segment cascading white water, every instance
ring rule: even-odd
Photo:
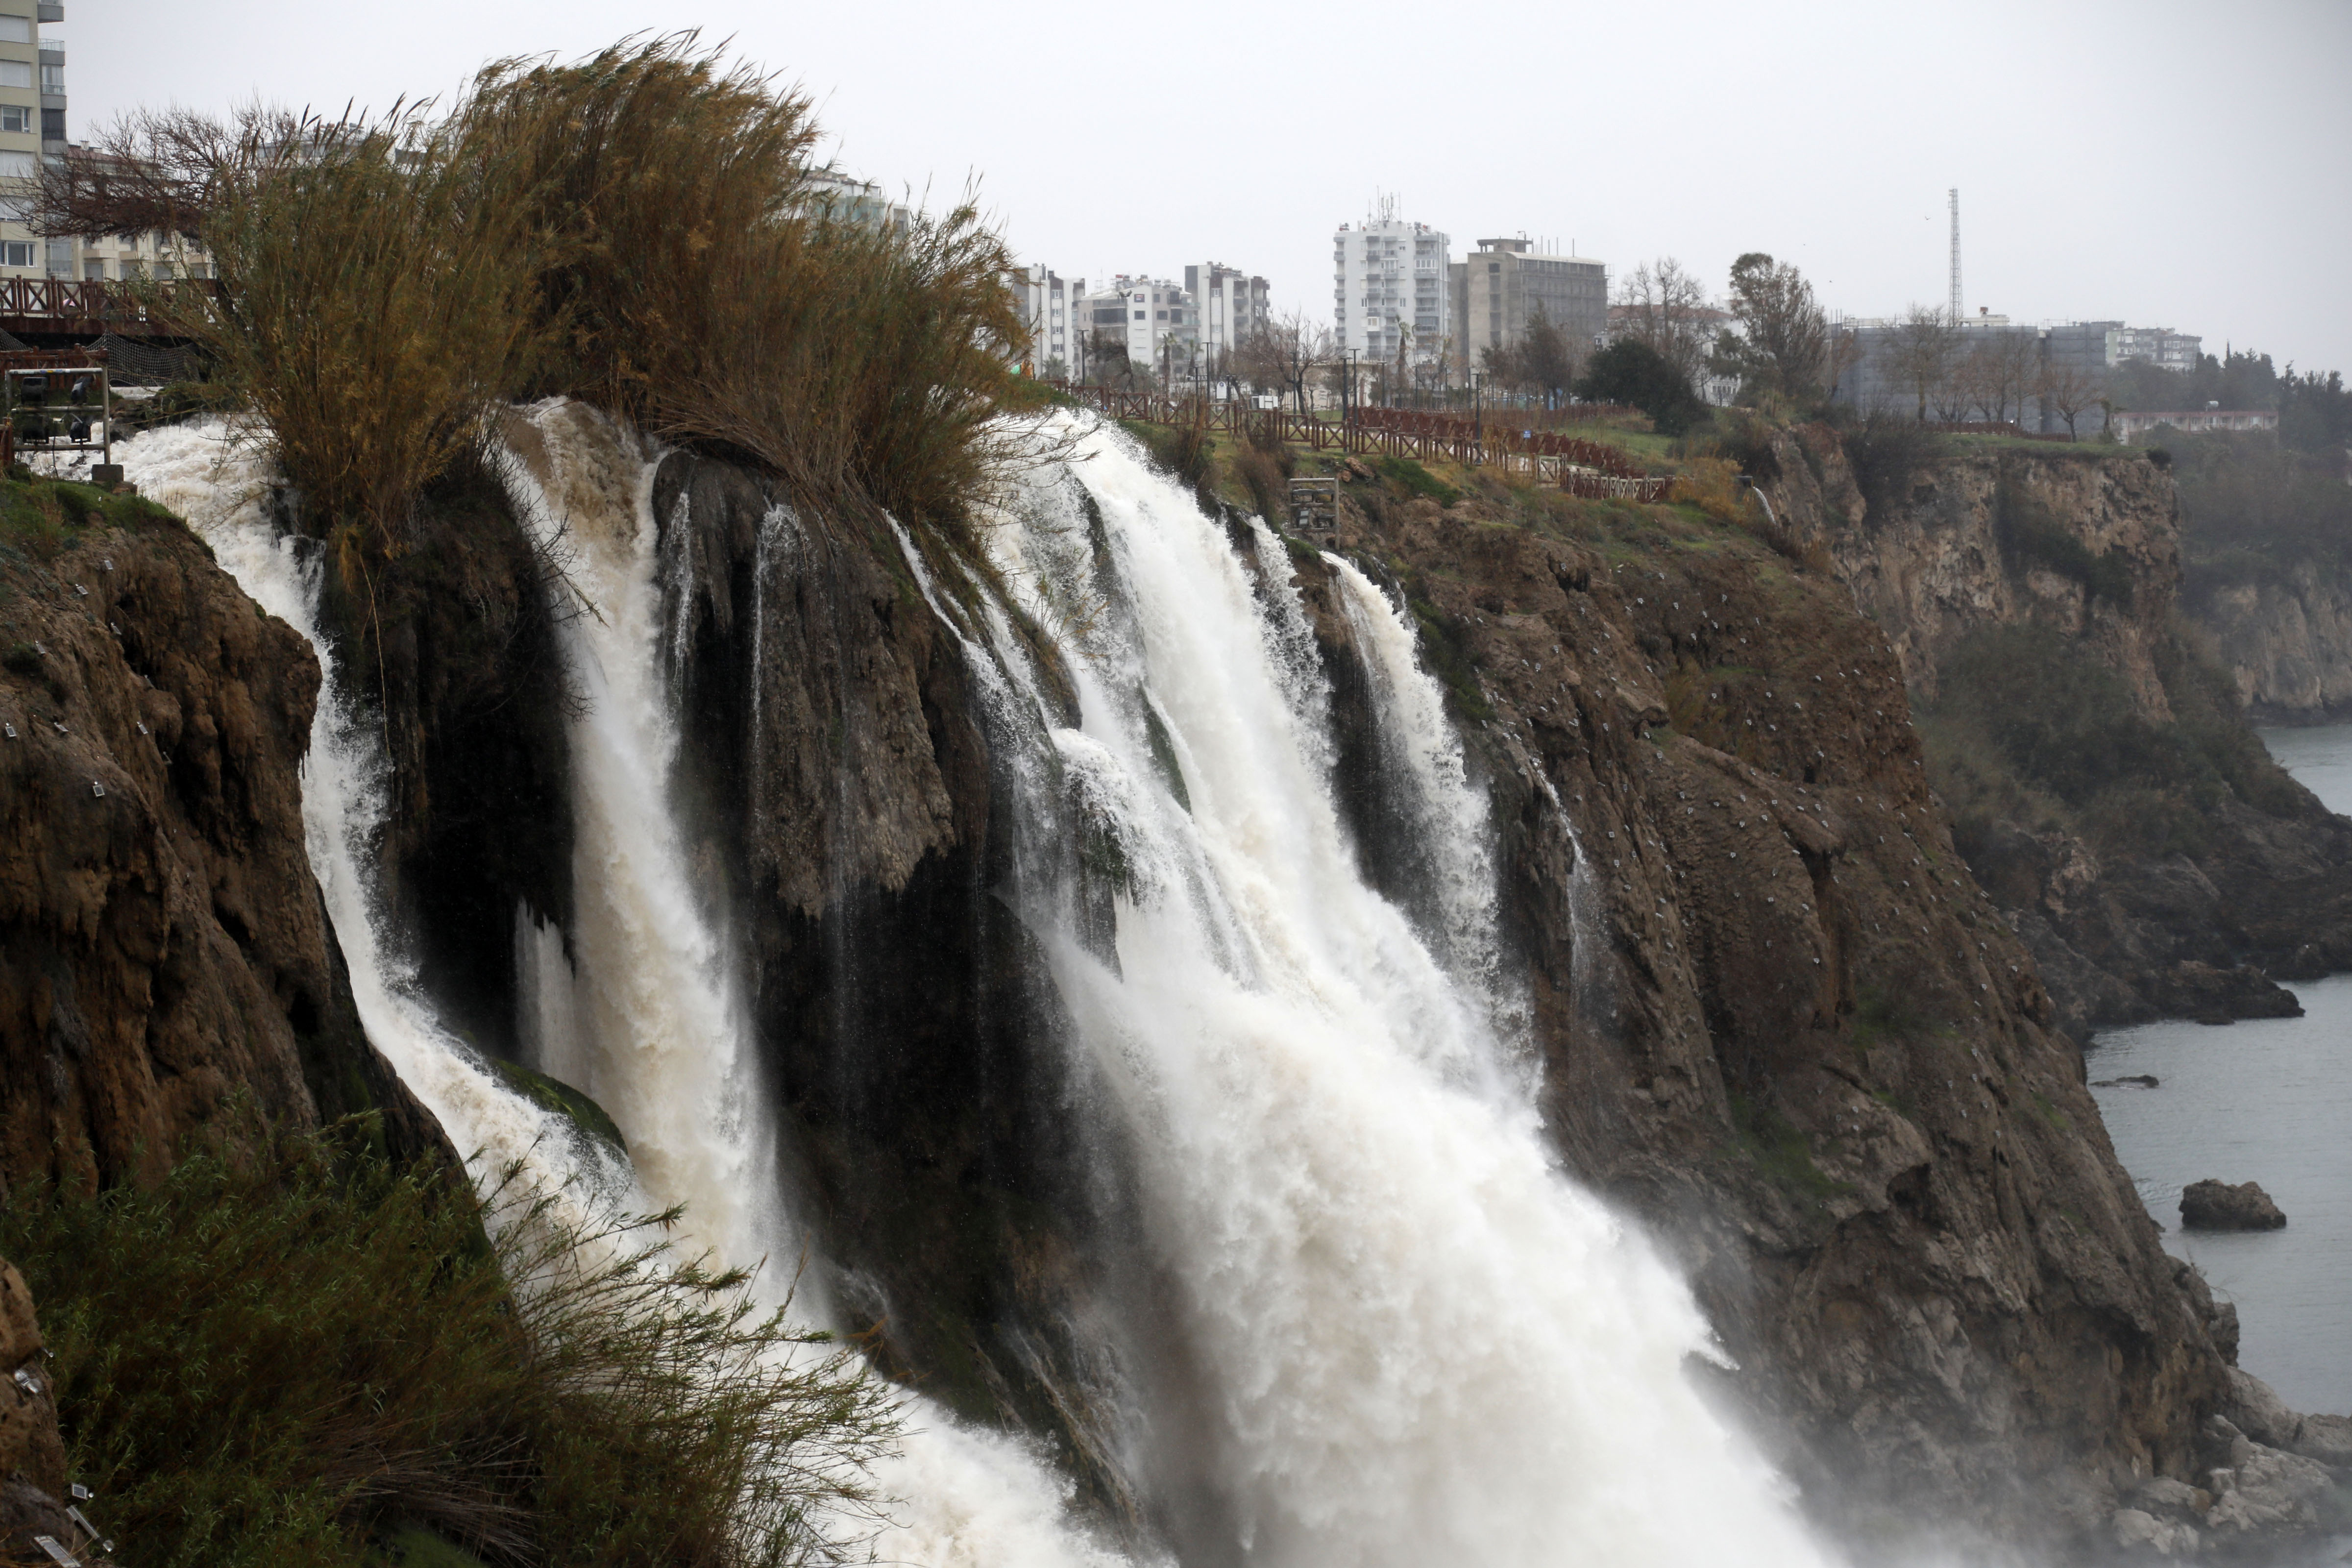
[[[1767,1467],[1707,1409],[1685,1377],[1685,1358],[1713,1353],[1708,1331],[1685,1287],[1642,1237],[1563,1176],[1488,1025],[1496,999],[1470,994],[1393,908],[1362,882],[1278,658],[1280,632],[1262,617],[1225,535],[1119,437],[1083,436],[1075,472],[1100,511],[1120,590],[1074,652],[1083,729],[1052,735],[1084,811],[1107,819],[1131,875],[1117,910],[1116,967],[1095,955],[1055,900],[1030,909],[1090,1063],[1122,1108],[1157,1251],[1186,1291],[1185,1318],[1221,1433],[1215,1466],[1238,1521],[1240,1552],[1251,1563],[1407,1568],[1433,1563],[1814,1564],[1822,1561]],[[1384,713],[1433,780],[1431,832],[1477,841],[1436,689],[1410,658],[1411,633],[1383,598],[1345,570],[1360,627],[1391,653]],[[1074,554],[1094,548],[1063,476],[1040,474],[993,545],[1013,585],[1081,577]],[[1476,841],[1451,846],[1444,905],[1473,950],[1493,931],[1493,887]],[[1190,805],[1180,804],[1157,759],[1139,689],[1168,726]],[[1017,678],[1028,669],[1014,638],[996,638],[999,663]]]
[[[678,621],[665,623],[659,529],[651,508],[656,454],[614,421],[584,405],[557,400],[515,413],[530,432],[510,466],[509,483],[525,527],[563,555],[583,611],[562,619],[566,662],[584,700],[571,727],[576,846],[571,957],[552,927],[519,916],[525,999],[536,1015],[525,1032],[546,1053],[545,1070],[588,1091],[620,1126],[643,1187],[660,1205],[684,1203],[686,1233],[727,1265],[761,1268],[755,1286],[773,1303],[790,1288],[803,1237],[784,1206],[774,1100],[762,1083],[732,948],[698,888],[670,797],[669,774],[681,743],[669,675],[680,659]],[[904,1506],[877,1547],[886,1558],[942,1568],[1089,1568],[1112,1561],[1063,1519],[1070,1487],[1019,1444],[955,1426],[943,1413],[910,1394],[903,1399],[909,1434],[878,1480]],[[772,514],[759,542],[760,568],[772,569],[790,524]],[[803,1297],[793,1303],[805,1315],[820,1306]]]
[[[1117,838],[1127,870],[1112,966],[1087,948],[1064,900],[1037,895],[1025,909],[1139,1166],[1150,1245],[1186,1293],[1181,1308],[1218,1437],[1212,1465],[1251,1563],[1296,1565],[1821,1563],[1767,1468],[1703,1406],[1683,1368],[1710,1340],[1687,1291],[1640,1237],[1561,1176],[1495,1026],[1491,849],[1437,694],[1393,605],[1343,565],[1348,610],[1382,673],[1374,695],[1416,778],[1424,831],[1441,838],[1443,930],[1426,936],[1363,882],[1331,796],[1330,759],[1296,602],[1258,603],[1223,532],[1120,439],[1095,432],[1079,443],[1091,460],[1032,479],[1013,524],[992,535],[1008,579],[1066,583],[1092,570],[1072,484],[1091,491],[1120,589],[1115,613],[1068,629],[1082,727],[1053,731],[1021,646],[994,608],[963,626],[1004,742],[1039,750],[1010,771],[1037,824],[1073,805]],[[798,1235],[776,1195],[774,1121],[758,1081],[727,941],[696,895],[667,792],[677,723],[667,688],[648,453],[587,410],[552,405],[528,412],[544,454],[520,488],[540,527],[567,522],[597,615],[569,626],[566,651],[591,702],[573,731],[579,917],[571,939],[523,923],[530,1025],[548,1066],[593,1092],[621,1123],[651,1201],[688,1200],[691,1236],[781,1285]],[[345,702],[331,665],[304,790],[310,847],[371,1036],[460,1144],[541,1162],[546,1179],[618,1179],[531,1105],[507,1093],[436,1021],[383,930],[370,853],[385,809],[381,755]],[[918,1436],[884,1483],[910,1504],[884,1555],[948,1568],[1046,1568],[1108,1561],[1062,1518],[1066,1489],[1020,1446],[960,1430],[917,1403]],[[142,489],[192,520],[257,599],[313,637],[315,582],[255,505],[267,471],[223,451],[217,428],[144,436],[122,453]]]
[[[568,654],[593,702],[572,732],[580,833],[578,969],[565,957],[562,933],[526,915],[519,921],[525,1033],[558,1077],[592,1085],[630,1140],[632,1171],[562,1119],[514,1094],[438,1021],[390,926],[373,864],[387,815],[388,765],[374,731],[359,719],[317,621],[318,566],[302,542],[275,531],[265,510],[275,468],[215,424],[161,427],[117,449],[141,491],[186,519],[247,593],[310,640],[325,675],[303,775],[306,842],[369,1037],[486,1179],[517,1164],[527,1188],[564,1198],[583,1223],[609,1206],[642,1211],[688,1202],[681,1249],[709,1248],[722,1265],[759,1266],[771,1300],[787,1285],[797,1243],[774,1176],[772,1121],[756,1088],[731,966],[691,888],[663,783],[677,738],[664,692],[647,454],[609,422],[557,405],[532,411],[557,458],[545,476],[522,476],[578,540],[576,576],[595,595],[597,614],[571,626]],[[878,1479],[886,1494],[903,1500],[898,1523],[875,1543],[883,1559],[944,1568],[1105,1568],[1115,1561],[1064,1519],[1070,1488],[1020,1445],[959,1428],[919,1399],[908,1399],[908,1438]]]
[[[388,763],[375,731],[355,720],[343,674],[318,628],[319,563],[301,542],[275,531],[265,510],[275,467],[216,423],[159,427],[117,447],[126,475],[147,496],[187,521],[248,595],[307,638],[320,661],[323,679],[302,774],[306,849],[349,970],[357,1008],[366,1033],[465,1157],[481,1156],[478,1173],[493,1178],[518,1163],[526,1184],[549,1193],[572,1192],[583,1204],[625,1198],[629,1173],[597,1143],[505,1087],[475,1052],[450,1035],[417,985],[412,959],[392,931],[376,869],[377,850],[388,815]]]

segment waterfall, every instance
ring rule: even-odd
[[[355,713],[346,678],[317,624],[320,571],[315,546],[277,531],[266,505],[277,477],[273,464],[214,423],[162,426],[118,447],[126,476],[148,497],[186,521],[249,596],[305,637],[320,664],[321,686],[302,773],[302,807],[308,858],[347,963],[356,1006],[366,1034],[466,1158],[479,1156],[486,1175],[518,1163],[527,1183],[547,1192],[571,1191],[585,1203],[625,1195],[629,1174],[597,1142],[580,1136],[571,1123],[509,1090],[478,1054],[448,1032],[418,986],[413,958],[394,934],[377,874],[377,854],[389,814],[389,763],[375,730]]]
[[[684,1204],[687,1235],[727,1264],[760,1269],[756,1287],[781,1305],[805,1238],[785,1206],[775,1097],[764,1081],[740,988],[739,957],[696,873],[670,798],[669,775],[681,743],[675,701],[691,560],[682,537],[665,553],[651,502],[658,454],[616,422],[583,404],[555,400],[520,410],[508,481],[524,525],[565,567],[579,613],[559,616],[567,667],[583,700],[572,724],[575,921],[569,945],[535,920],[519,916],[526,1004],[538,1013],[526,1037],[570,1043],[545,1059],[545,1070],[588,1091],[620,1126],[643,1187],[659,1205]],[[898,1525],[877,1544],[884,1556],[938,1568],[1087,1568],[1108,1559],[1062,1518],[1070,1488],[1020,1443],[961,1427],[918,1396],[905,1394],[908,1437],[878,1479],[885,1492],[902,1500]],[[772,513],[761,529],[758,559],[764,569],[785,524]],[[802,1293],[793,1303],[800,1315],[823,1317],[824,1304]]]
[[[1685,1287],[1638,1232],[1563,1175],[1492,1022],[1494,891],[1483,812],[1466,787],[1438,689],[1411,658],[1412,630],[1387,600],[1343,565],[1349,611],[1386,675],[1377,693],[1408,769],[1421,778],[1445,928],[1433,942],[1363,881],[1279,657],[1286,632],[1265,615],[1225,534],[1122,437],[1084,433],[1074,473],[1102,522],[1095,528],[1062,475],[1038,474],[990,544],[1013,589],[1076,576],[1075,554],[1103,552],[1118,586],[1071,653],[1083,722],[1050,737],[1088,813],[1104,816],[1130,871],[1117,908],[1116,963],[1081,939],[1068,899],[1033,899],[1025,911],[1045,946],[1088,1067],[1107,1089],[1139,1165],[1151,1246],[1185,1294],[1181,1311],[1217,1429],[1211,1468],[1233,1514],[1234,1559],[1275,1565],[1552,1564],[1566,1556],[1615,1564],[1819,1563],[1780,1483],[1692,1388],[1685,1359],[1720,1354]],[[1028,668],[1014,639],[1000,638],[996,662],[1017,677]],[[1033,820],[1048,825],[1060,802],[1026,802]],[[1158,714],[1171,743],[1158,746],[1144,714]],[[1181,761],[1181,798],[1160,755]]]
[[[1254,529],[1255,580],[1224,532],[1120,436],[1073,428],[1081,461],[1027,475],[986,544],[1014,603],[1068,605],[1072,584],[1105,584],[1099,613],[1047,617],[1079,696],[1080,723],[1060,726],[1003,602],[934,595],[920,553],[905,542],[932,607],[963,643],[1016,799],[1021,885],[1006,891],[1039,942],[1070,1017],[1084,1113],[1110,1118],[1135,1174],[1146,1245],[1172,1281],[1199,1421],[1132,1412],[1138,1431],[1205,1430],[1207,1452],[1186,1458],[1222,1501],[1204,1560],[1296,1568],[1601,1563],[1641,1568],[1817,1568],[1823,1561],[1769,1467],[1699,1399],[1685,1363],[1719,1354],[1688,1290],[1638,1232],[1564,1176],[1549,1149],[1510,1029],[1517,1005],[1500,963],[1486,813],[1401,610],[1345,563],[1330,561],[1369,674],[1383,744],[1425,845],[1411,867],[1437,917],[1417,919],[1368,885],[1334,796],[1328,703],[1281,542]],[[515,490],[529,528],[566,537],[586,613],[562,626],[563,654],[586,703],[572,728],[577,919],[565,933],[518,911],[526,1035],[548,1068],[593,1093],[622,1126],[645,1199],[688,1204],[688,1237],[782,1289],[803,1234],[782,1204],[775,1108],[760,1077],[731,936],[696,877],[667,789],[679,739],[649,449],[593,410],[558,402],[521,411]],[[328,673],[303,783],[307,841],[370,1036],[461,1147],[528,1162],[548,1182],[630,1182],[498,1080],[436,1020],[387,925],[371,865],[386,815],[385,764],[316,630],[316,566],[263,515],[267,467],[226,447],[216,427],[160,429],[121,449],[131,478],[193,523],[253,596],[310,637]],[[1115,1561],[1066,1519],[1067,1485],[1022,1443],[965,1429],[910,1395],[907,1450],[880,1480],[908,1506],[882,1556],[941,1568],[1055,1568]],[[1109,945],[1082,920],[1064,851],[1074,822],[1116,844],[1121,873]],[[761,571],[793,554],[782,531],[761,540]]]

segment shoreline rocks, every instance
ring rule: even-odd
[[[2257,1184],[2249,1181],[2233,1186],[2212,1178],[2190,1184],[2183,1192],[2179,1206],[2183,1228],[2218,1230],[2265,1230],[2284,1228],[2287,1222],[2283,1211]]]

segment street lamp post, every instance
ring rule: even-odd
[[[1469,376],[1473,396],[1473,437],[1470,460],[1475,467],[1483,442],[1483,413],[1481,402],[1482,372],[1473,370]]]

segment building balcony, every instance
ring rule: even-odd
[[[61,23],[64,19],[64,9],[62,4],[55,3],[51,0],[42,0],[37,8],[37,20],[42,23]]]

